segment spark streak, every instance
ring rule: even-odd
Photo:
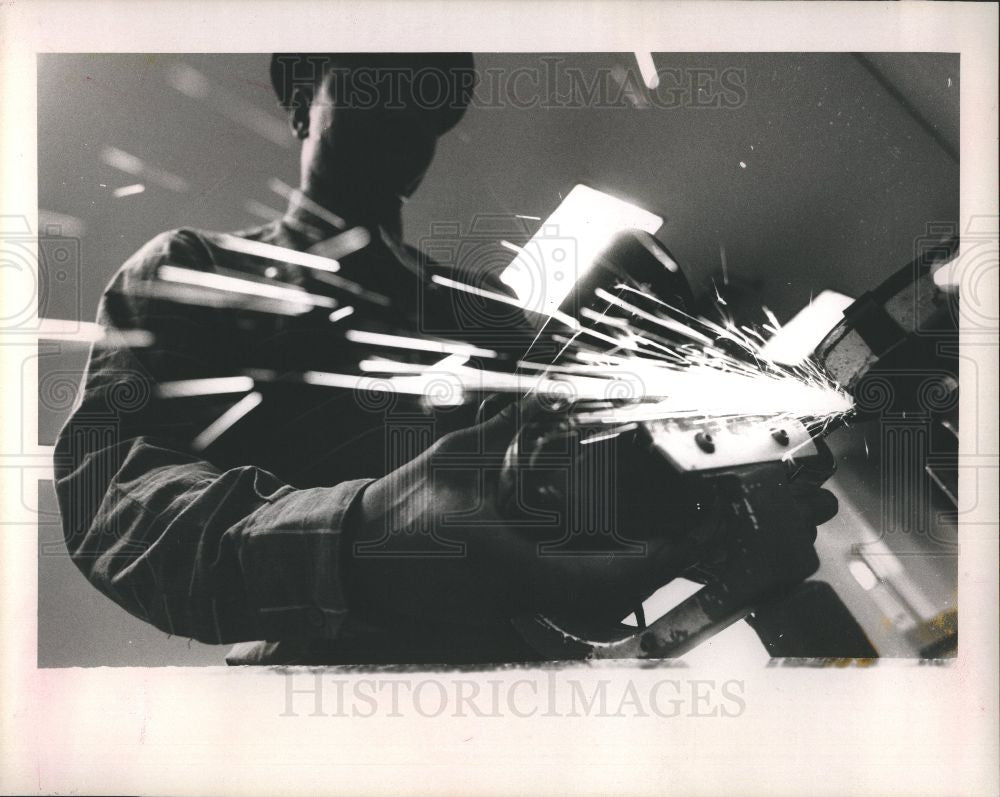
[[[193,440],[192,445],[195,451],[202,451],[207,448],[229,429],[248,414],[262,402],[263,398],[259,391],[247,394],[207,427]]]
[[[151,346],[154,341],[154,333],[143,329],[125,329],[103,326],[95,323],[61,319],[40,318],[37,333],[39,338],[45,340],[56,340],[66,343],[80,345],[93,345],[98,348],[116,348],[120,347],[133,348],[141,348]]]
[[[310,253],[326,257],[335,260],[346,256],[364,248],[371,242],[371,236],[367,229],[360,227],[356,227],[317,243],[310,249]]]
[[[299,189],[290,186],[278,178],[273,178],[267,183],[270,189],[287,200],[291,206],[300,206],[315,217],[325,221],[336,228],[345,229],[347,225],[343,219],[309,197]]]
[[[350,294],[360,300],[386,308],[391,308],[392,300],[388,297],[365,288],[360,284],[336,274],[317,272],[314,276],[316,280],[332,287]]]
[[[298,288],[237,277],[225,273],[200,271],[176,266],[165,265],[158,268],[157,275],[160,280],[171,283],[177,283],[224,292],[242,294],[248,297],[277,301],[299,306],[337,308],[337,303],[333,298],[310,293]]]
[[[705,318],[695,318],[632,286],[616,285],[616,294],[598,287],[595,297],[629,316],[610,316],[588,307],[580,317],[608,330],[604,333],[568,317],[558,319],[573,331],[571,336],[551,335],[563,347],[555,365],[518,362],[519,376],[501,375],[484,370],[464,369],[457,375],[468,388],[477,377],[486,390],[520,390],[567,397],[578,402],[577,422],[606,426],[667,419],[732,418],[798,419],[817,429],[824,429],[853,410],[852,399],[809,359],[788,367],[775,362],[764,353],[768,338],[757,329],[726,321],[723,326]],[[518,302],[442,278],[437,284],[510,303]],[[585,403],[618,395],[624,399],[605,408],[588,408]],[[763,308],[769,323],[763,328],[776,335],[782,328],[772,311]],[[636,304],[641,299],[670,312],[650,312]],[[725,340],[731,348],[720,347],[718,340]],[[628,291],[636,301],[621,298]],[[661,330],[662,336],[651,331],[650,327]],[[541,372],[524,376],[523,371]],[[556,319],[556,312],[544,314]],[[595,349],[596,341],[606,345]]]
[[[229,234],[218,234],[215,241],[221,248],[231,251],[272,260],[284,263],[289,263],[325,272],[331,273],[339,271],[340,267],[339,263],[331,258],[252,240]]]
[[[112,194],[114,198],[121,198],[142,193],[146,190],[144,184],[140,183],[136,183],[118,188],[113,190]]]
[[[297,316],[309,312],[312,306],[299,302],[293,303],[248,295],[244,293],[205,288],[196,285],[166,282],[139,282],[129,289],[132,295],[179,304],[217,309],[241,309],[287,316]]]
[[[635,58],[646,87],[651,90],[658,88],[660,82],[656,67],[651,53],[643,52],[635,52]]]
[[[256,200],[250,199],[244,205],[244,209],[248,212],[254,215],[262,218],[269,222],[275,221],[281,218],[283,214],[278,210]]]
[[[223,377],[181,380],[160,383],[155,391],[160,398],[177,398],[220,395],[231,393],[246,393],[253,389],[253,380],[248,376],[237,376],[233,377]]]
[[[344,306],[332,312],[329,316],[328,320],[332,323],[336,323],[350,316],[355,312],[354,307],[350,306]]]
[[[761,329],[692,316],[638,288],[619,283],[610,290],[598,288],[593,296],[606,307],[588,307],[578,319],[553,308],[539,314],[567,328],[548,333],[563,348],[552,364],[507,360],[495,351],[456,341],[352,329],[343,332],[347,342],[388,350],[413,351],[444,355],[444,359],[432,364],[407,362],[390,354],[361,357],[356,374],[313,371],[280,374],[249,371],[244,381],[178,387],[180,396],[251,389],[254,382],[289,381],[329,388],[396,393],[420,397],[433,404],[460,404],[472,394],[494,392],[548,396],[566,401],[575,424],[592,428],[587,443],[609,438],[645,421],[800,421],[820,433],[852,412],[851,399],[809,358],[796,365],[782,365],[766,355],[766,330],[781,331],[777,318],[765,308],[769,323]],[[315,297],[295,287],[169,267],[161,267],[161,278],[195,279],[196,287],[253,294],[250,298],[309,309],[317,298],[332,309],[331,323],[347,317],[351,308],[340,308],[330,297]],[[434,275],[431,281],[443,288],[472,294],[529,311],[519,299]],[[468,364],[473,357],[489,360],[486,365]],[[324,272],[321,277],[342,279]]]
[[[345,337],[352,342],[377,346],[417,350],[446,354],[455,354],[493,358],[497,357],[497,352],[465,344],[456,343],[362,331],[363,330],[348,330]]]
[[[150,164],[137,157],[115,147],[105,147],[102,151],[100,157],[105,164],[132,176],[139,177],[167,189],[180,193],[188,191],[189,185],[184,179]]]

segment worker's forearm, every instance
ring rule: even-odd
[[[341,573],[341,525],[344,513],[365,481],[348,482],[331,488],[295,490],[260,468],[244,467],[222,471],[148,438],[136,438],[81,454],[79,443],[89,436],[85,419],[73,418],[62,433],[57,452],[57,487],[68,549],[73,560],[91,582],[128,611],[166,631],[213,643],[306,636],[335,636],[346,608]]]

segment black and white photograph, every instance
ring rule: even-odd
[[[977,553],[977,591],[969,592],[969,551],[990,550],[996,564],[996,46],[971,61],[956,48],[436,46],[434,37],[384,40],[344,32],[318,43],[257,31],[253,48],[104,46],[47,48],[36,42],[32,93],[36,202],[5,199],[1,242],[5,282],[12,275],[31,284],[4,293],[4,521],[35,596],[32,616],[15,615],[36,682],[30,699],[44,705],[31,735],[63,737],[51,699],[61,677],[122,685],[107,711],[141,715],[140,748],[156,723],[153,706],[200,708],[185,673],[286,733],[379,738],[373,723],[395,717],[424,739],[482,745],[501,724],[522,746],[521,721],[552,723],[544,738],[604,738],[645,757],[646,781],[619,780],[617,765],[562,759],[560,780],[501,777],[492,786],[465,771],[477,759],[415,764],[402,784],[401,746],[337,757],[302,769],[303,793],[917,793],[879,779],[872,757],[914,753],[919,727],[780,781],[686,771],[678,792],[639,726],[699,723],[691,739],[778,711],[753,679],[816,698],[796,700],[788,720],[820,739],[826,708],[844,733],[851,713],[918,727],[922,715],[936,734],[947,695],[912,692],[925,711],[877,705],[891,698],[863,680],[963,678],[971,650],[986,646],[973,671],[996,666],[996,568]],[[4,767],[6,783],[53,792],[186,793],[174,776],[102,774],[57,765],[51,751],[30,777]],[[923,780],[922,793],[993,793],[988,761],[942,753],[952,763]],[[991,139],[970,144],[967,99],[992,84]],[[190,780],[190,793],[256,793],[266,781]],[[60,693],[100,724],[103,702],[91,688]],[[980,704],[976,744],[996,740],[996,699]],[[234,753],[246,776],[293,760]],[[725,767],[724,747],[700,752],[691,767]],[[803,755],[804,742],[771,740],[768,755]],[[244,724],[201,703],[202,723]],[[354,767],[344,781],[318,787],[319,773]],[[969,174],[994,190],[969,202]],[[839,701],[832,678],[851,679]]]
[[[39,60],[39,202],[50,228],[51,268],[72,273],[42,298],[42,325],[70,322],[72,339],[39,351],[39,404],[54,458],[55,523],[39,539],[39,664],[482,664],[596,657],[645,659],[683,656],[738,621],[752,630],[713,645],[714,655],[811,658],[950,657],[957,651],[958,300],[947,275],[958,237],[960,59],[950,54],[668,54],[281,53],[270,55],[48,55]]]

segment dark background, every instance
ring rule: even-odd
[[[404,210],[406,238],[418,246],[438,222],[456,222],[467,232],[482,213],[546,216],[573,185],[581,181],[629,199],[667,218],[658,236],[669,246],[696,287],[704,289],[719,275],[721,246],[734,281],[752,283],[783,322],[825,288],[856,296],[907,262],[928,226],[955,223],[959,208],[959,58],[949,54],[752,54],[655,54],[657,67],[744,70],[746,99],[737,108],[675,107],[556,108],[472,107],[458,127],[444,138],[425,184]],[[285,202],[268,188],[269,177],[297,183],[297,149],[270,90],[267,55],[50,55],[38,58],[39,226],[79,239],[79,256],[65,277],[44,291],[40,314],[50,318],[92,320],[101,291],[124,259],[160,231],[183,225],[226,231],[256,225]],[[64,554],[50,485],[42,482],[39,573],[39,664],[43,666],[221,663],[225,650],[167,636],[124,613],[87,584]],[[866,604],[844,569],[831,570],[862,532],[878,531],[881,495],[878,470],[855,437],[843,442],[839,491],[849,507],[822,532],[824,572],[863,622]],[[952,553],[904,558],[929,602],[939,609],[954,605],[955,565]],[[57,373],[78,380],[87,350],[63,341],[40,350],[40,380]],[[599,69],[636,69],[633,55],[627,54],[565,54],[561,65],[591,76]],[[69,401],[41,401],[38,442],[49,446],[68,409]],[[476,59],[480,70],[541,66],[536,54],[481,54]],[[131,175],[108,163],[108,147],[136,157],[159,172]],[[883,651],[892,647],[888,639],[875,639],[878,616],[869,607],[866,628]],[[114,188],[143,183],[143,193],[115,199]]]

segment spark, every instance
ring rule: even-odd
[[[705,344],[711,344],[711,339],[691,327],[672,320],[672,319],[659,317],[642,310],[636,306],[614,296],[602,288],[598,288],[594,291],[596,296],[611,304],[615,304],[632,314],[658,324],[669,331],[685,335]]]
[[[360,330],[348,330],[345,337],[352,342],[376,346],[416,350],[446,354],[456,354],[492,358],[497,358],[497,352],[465,344],[372,332]]]
[[[718,305],[723,306],[727,306],[727,302],[722,297],[716,284],[714,278],[712,280],[712,284],[715,294],[716,301]]]
[[[364,373],[373,373],[388,374],[397,373],[409,374],[422,373],[427,370],[427,366],[422,364],[401,362],[380,358],[362,360],[359,364],[360,371]]]
[[[521,361],[515,365],[523,373],[514,378],[485,370],[468,369],[459,374],[467,387],[477,378],[490,390],[512,390],[526,387],[541,394],[570,395],[584,403],[614,395],[612,387],[627,388],[625,402],[599,410],[582,406],[577,420],[608,425],[668,419],[725,418],[796,419],[823,431],[853,411],[852,399],[809,357],[794,365],[782,365],[764,354],[769,337],[764,332],[778,333],[782,328],[776,316],[766,307],[762,309],[769,322],[762,330],[728,321],[721,325],[705,318],[696,318],[635,287],[621,284],[614,287],[618,295],[602,288],[595,289],[595,297],[627,314],[627,318],[609,316],[589,307],[580,316],[608,331],[585,327],[569,316],[565,320],[572,334],[551,337],[563,347],[554,364],[546,365]],[[489,294],[452,281],[438,280],[443,286]],[[661,312],[646,311],[638,303],[644,300]],[[719,340],[727,340],[729,348],[719,346]],[[634,301],[623,299],[626,292]]]
[[[285,263],[289,263],[329,273],[337,272],[340,268],[339,263],[332,258],[275,245],[252,240],[229,234],[221,233],[216,236],[216,244],[226,250],[277,261]]]
[[[380,358],[364,360],[359,364],[360,370],[367,373],[422,374],[430,372],[428,366],[415,363],[401,362]],[[464,355],[453,354],[446,357],[437,363],[430,367],[439,372],[454,373],[470,359]]]
[[[371,242],[371,236],[367,229],[360,227],[355,227],[344,232],[322,241],[310,248],[310,253],[335,260],[346,256],[365,248]]]
[[[721,317],[718,321],[689,314],[638,286],[622,282],[595,290],[592,297],[579,296],[579,317],[559,309],[566,294],[561,290],[538,301],[532,290],[514,290],[515,297],[433,274],[431,284],[514,307],[543,320],[536,338],[555,344],[558,352],[549,364],[529,360],[535,342],[519,360],[465,342],[347,328],[343,333],[346,342],[385,350],[377,356],[364,352],[353,374],[309,370],[300,373],[246,372],[254,383],[278,381],[341,389],[397,393],[420,397],[431,404],[450,405],[466,402],[476,393],[497,392],[549,396],[566,401],[571,423],[589,428],[588,443],[610,438],[640,423],[674,421],[691,424],[800,421],[812,434],[823,434],[845,420],[853,410],[852,398],[807,354],[794,364],[783,364],[768,354],[768,342],[788,333],[768,307],[761,308],[767,322],[760,326],[739,324],[722,309],[726,304],[714,279],[712,283]],[[615,230],[637,228],[653,233],[663,220],[619,200],[597,202],[590,189],[577,187],[565,215],[584,273]],[[368,232],[355,227],[329,239],[321,249],[328,257],[222,236],[223,246],[283,262],[315,264],[315,280],[389,307],[390,300],[334,273],[341,252],[368,244]],[[301,290],[265,282],[270,291],[254,298],[310,309],[310,295]],[[331,297],[324,298],[331,324],[348,317],[354,308],[339,306]],[[307,209],[311,200],[274,179],[271,187]],[[411,355],[392,355],[392,350],[443,355],[436,363],[411,362]],[[502,245],[518,254],[505,276],[527,255],[527,249],[505,240]],[[729,284],[725,246],[719,243],[724,283]],[[259,281],[236,280],[258,287]],[[663,265],[677,270],[669,259]]]
[[[121,198],[142,193],[146,190],[145,185],[141,183],[137,183],[117,188],[113,190],[112,195],[115,198]]]
[[[361,372],[393,375],[386,379],[337,373],[309,372],[297,377],[305,383],[330,387],[374,390],[423,396],[442,380],[459,392],[503,392],[573,398],[576,423],[607,428],[627,424],[662,420],[741,419],[799,420],[822,431],[852,410],[852,400],[814,365],[786,368],[770,362],[745,362],[719,349],[690,345],[678,346],[673,359],[638,356],[626,346],[617,347],[621,353],[568,349],[566,362],[550,365],[518,361],[519,374],[467,365],[466,357],[476,355],[476,348],[454,343],[350,331],[347,339],[395,348],[424,350],[455,355],[429,366],[381,358],[365,359],[360,365]],[[757,346],[750,337],[736,337],[747,347]]]
[[[724,286],[728,286],[729,284],[728,268],[727,263],[725,244],[720,242],[719,246],[720,250],[720,259]]]
[[[521,303],[519,300],[501,293],[487,290],[463,283],[438,275],[432,275],[431,279],[432,283],[471,294],[503,303],[520,307]]]
[[[577,321],[567,314],[557,310],[548,310],[527,306],[519,299],[501,293],[480,288],[453,280],[439,275],[432,275],[431,279],[432,283],[448,288],[513,306],[517,307],[527,314],[538,315],[557,321],[572,329],[577,329],[580,325]]]
[[[762,306],[762,310],[770,323],[773,333],[776,334],[782,326],[772,311],[767,306]]]
[[[316,280],[332,287],[350,294],[360,300],[383,307],[388,308],[392,307],[392,300],[388,297],[370,290],[355,282],[338,275],[319,271],[313,275]]]
[[[162,382],[157,387],[157,395],[162,398],[176,398],[219,395],[230,393],[246,393],[253,389],[253,380],[247,376],[225,377],[181,380]]]
[[[610,317],[605,314],[597,312],[588,307],[584,307],[580,309],[580,315],[596,323],[601,323],[625,329],[629,326],[628,320],[622,318]]]
[[[99,347],[124,347],[139,348],[151,346],[155,338],[152,332],[142,329],[123,329],[115,327],[106,327],[96,323],[62,319],[40,318],[37,332],[38,338],[45,340],[56,340],[73,344],[92,345]]]
[[[580,441],[581,446],[610,439],[614,439],[622,434],[637,429],[638,425],[634,423],[627,424],[622,427],[606,433],[593,435]]]
[[[660,81],[653,58],[651,53],[641,52],[634,53],[637,63],[639,69],[647,88],[651,90],[658,88]]]
[[[251,199],[246,201],[244,208],[247,212],[264,219],[269,222],[275,221],[281,218],[283,214],[278,210],[256,200]]]
[[[191,444],[195,451],[203,451],[207,448],[229,429],[248,414],[263,401],[263,396],[258,392],[253,392],[245,396],[227,410],[199,434]]]
[[[620,432],[613,432],[604,434],[594,435],[580,441],[580,445],[586,445],[610,439],[617,438],[620,434]]]
[[[265,299],[239,292],[229,292],[217,289],[210,289],[190,284],[163,282],[140,282],[128,289],[132,295],[179,304],[217,309],[239,309],[288,316],[298,316],[310,311],[312,306],[298,302],[292,303],[270,299]]]
[[[594,432],[586,442],[609,438],[644,422],[764,422],[801,421],[813,434],[823,434],[853,411],[852,399],[809,357],[794,365],[784,365],[767,356],[768,330],[773,335],[783,330],[774,313],[762,308],[769,322],[761,328],[693,316],[637,287],[623,284],[594,290],[594,298],[604,306],[587,306],[578,319],[557,310],[531,311],[518,299],[436,275],[431,278],[438,287],[468,293],[537,313],[566,329],[549,330],[549,339],[561,346],[559,353],[550,364],[510,359],[495,351],[452,340],[350,329],[343,333],[348,342],[387,350],[385,355],[360,358],[357,374],[314,371],[295,373],[247,372],[245,381],[181,387],[189,391],[251,390],[255,382],[288,381],[330,388],[397,393],[421,397],[432,405],[454,405],[468,401],[470,394],[489,392],[549,396],[569,402],[571,421]],[[315,297],[297,288],[169,267],[161,267],[161,277],[197,275],[198,287],[257,292],[253,298],[309,306],[317,298],[330,308],[331,323],[350,316],[354,308],[340,307],[329,297]],[[444,355],[437,363],[406,362],[391,355],[392,349]]]
[[[135,177],[141,177],[162,187],[179,193],[183,193],[189,190],[188,183],[184,179],[152,165],[147,163],[138,157],[114,147],[107,147],[102,150],[100,157],[105,164]]]
[[[303,208],[317,218],[325,221],[336,228],[344,229],[348,226],[345,220],[312,199],[299,189],[290,186],[277,178],[273,178],[267,183],[270,189],[287,200],[291,206]]]
[[[328,320],[332,323],[338,322],[352,315],[355,311],[353,306],[344,306],[330,313]]]
[[[623,95],[629,100],[633,107],[638,109],[649,107],[649,101],[641,92],[637,91],[638,85],[634,81],[634,72],[620,64],[616,64],[612,67],[611,76],[622,90]]]
[[[187,64],[182,62],[170,65],[165,76],[166,82],[177,91],[193,99],[209,103],[213,109],[234,122],[255,133],[271,143],[286,149],[291,146],[291,140],[285,123],[281,119],[266,112],[254,104],[229,91],[219,84],[212,81],[202,73]]]
[[[299,306],[337,308],[337,302],[330,297],[309,293],[299,288],[283,284],[276,284],[233,276],[221,271],[207,272],[175,266],[166,265],[160,267],[157,272],[158,278],[164,282],[179,283],[224,292],[241,294],[250,297],[277,301]]]

